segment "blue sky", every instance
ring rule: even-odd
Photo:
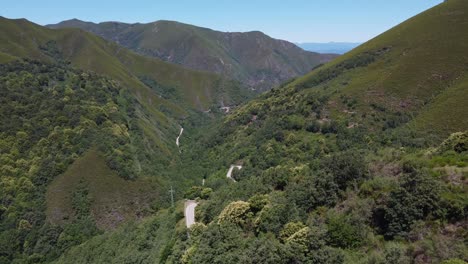
[[[90,0],[1,0],[0,15],[9,18],[24,18],[43,25],[73,18],[95,22],[111,21],[134,22],[150,22],[163,19],[178,21],[223,31],[243,31],[260,30],[273,37],[288,40],[294,42],[327,42],[331,41],[362,42],[370,39],[411,17],[444,1],[442,0],[164,0],[116,0],[112,1]]]

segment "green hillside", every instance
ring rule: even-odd
[[[117,22],[105,22],[97,24],[74,19],[47,26],[51,28],[80,28],[98,35],[108,40],[113,41],[136,52],[146,56],[159,58],[165,61],[176,63],[194,69],[218,73],[240,81],[256,89],[267,90],[289,79],[306,73],[319,64],[326,62],[336,57],[336,55],[314,53],[305,51],[286,41],[273,39],[260,32],[232,33],[216,31],[209,29],[171,21],[161,21],[145,24],[129,24]]]
[[[465,46],[468,4],[461,0],[450,0],[409,20],[334,61],[260,96],[235,111],[210,129],[201,129],[187,140],[182,156],[184,167],[189,168],[193,177],[206,178],[205,186],[196,185],[185,192],[185,199],[197,199],[196,224],[185,232],[180,219],[163,212],[158,220],[153,219],[135,226],[122,227],[115,232],[97,236],[62,256],[59,264],[72,259],[80,263],[103,260],[119,263],[133,262],[150,263],[423,263],[465,263],[468,259],[466,243],[468,148],[468,126],[466,117],[468,91],[465,82],[467,74],[467,50]],[[241,170],[235,170],[232,176],[235,182],[225,176],[231,164],[243,165]],[[181,215],[183,209],[179,206],[172,212]],[[166,242],[162,246],[157,238],[161,236]],[[130,246],[120,241],[131,241]]]
[[[236,108],[221,119],[207,120],[206,114],[194,111],[199,101],[186,102],[175,87],[151,77],[150,66],[161,61],[141,57],[90,34],[73,29],[49,30],[27,27],[36,37],[21,44],[9,44],[8,39],[22,40],[14,27],[2,45],[1,58],[33,57],[43,62],[24,60],[0,65],[0,187],[0,263],[325,263],[392,264],[437,263],[450,264],[467,263],[468,167],[468,52],[467,46],[468,1],[448,0],[386,32],[349,53],[298,78],[285,83]],[[184,199],[196,201],[195,224],[187,229],[184,217]],[[116,64],[89,63],[82,55],[86,51],[95,56],[101,52]],[[179,124],[185,128],[180,149],[173,143]],[[152,106],[152,96],[143,95],[143,90],[156,96],[167,109]],[[235,83],[219,80],[225,89],[218,93],[234,91]],[[160,78],[181,81],[181,77],[167,70]],[[113,78],[71,67],[92,68]],[[169,191],[175,189],[175,204],[171,207]],[[119,79],[120,72],[134,77],[131,81]],[[60,34],[53,41],[49,43],[47,34]],[[142,86],[128,89],[132,81]],[[228,172],[234,165],[239,166],[230,176]],[[25,21],[8,22],[17,27]],[[117,225],[122,218],[131,221]]]
[[[244,263],[437,263],[449,259],[467,259],[465,243],[466,231],[465,221],[468,208],[466,177],[468,169],[467,134],[468,69],[467,34],[465,26],[468,22],[468,2],[451,0],[409,20],[328,64],[304,76],[273,90],[250,102],[227,117],[205,140],[196,155],[212,161],[206,185],[214,189],[214,194],[200,202],[198,220],[206,226],[197,238],[186,241],[182,239],[173,249],[174,259],[189,254],[193,263],[203,263],[212,258],[232,263],[250,260]],[[225,183],[223,178],[230,164],[242,164],[243,168],[234,175],[236,183]],[[224,245],[216,244],[217,238],[232,246],[238,257],[230,259],[230,254],[217,257]],[[261,258],[250,250],[250,243],[267,244]],[[239,231],[252,242],[236,244]],[[226,221],[235,225],[234,231],[225,228]]]
[[[185,116],[187,108],[199,110],[206,110],[214,106],[219,106],[222,100],[227,105],[236,105],[246,99],[249,94],[247,90],[237,83],[224,79],[217,75],[203,72],[190,70],[156,59],[145,58],[115,44],[106,41],[92,34],[76,29],[51,30],[24,20],[11,20],[4,18],[0,18],[1,45],[0,52],[5,55],[0,57],[4,62],[23,57],[50,60],[50,56],[61,56],[61,59],[71,62],[73,66],[103,74],[120,81],[131,89],[142,104],[146,105],[153,111],[164,109],[172,112],[174,116]],[[178,100],[164,100],[164,93],[171,89],[179,96]],[[142,79],[149,80],[156,84],[155,91],[143,83]],[[47,50],[55,54],[45,54]],[[159,112],[154,113],[162,116]]]
[[[194,176],[176,173],[181,156],[174,141],[183,122],[187,122],[187,129],[221,115],[218,109],[223,103],[233,107],[250,97],[252,93],[237,83],[213,74],[190,70],[158,60],[143,57],[91,34],[77,29],[51,30],[26,21],[0,18],[0,91],[1,95],[0,166],[1,183],[0,232],[0,263],[49,261],[57,257],[68,248],[107,230],[113,229],[123,223],[140,219],[170,204],[165,190],[170,186],[183,189],[193,184]],[[214,110],[210,115],[204,114],[205,110]],[[181,198],[183,193],[176,193],[176,198]]]
[[[102,230],[112,229],[123,223],[127,222],[146,215],[152,210],[151,206],[158,194],[160,187],[148,178],[141,178],[134,181],[127,181],[118,175],[116,171],[111,170],[99,152],[94,149],[87,152],[81,157],[76,160],[64,173],[55,178],[50,184],[46,193],[47,205],[46,217],[50,223],[60,225],[66,224],[67,220],[74,217],[79,213],[74,210],[76,199],[76,193],[86,189],[86,196],[93,200],[88,204],[90,213],[93,217],[97,227]]]
[[[103,230],[116,227],[115,214],[122,214],[121,220],[145,215],[155,207],[164,206],[168,199],[161,199],[160,190],[167,187],[171,178],[167,169],[179,158],[172,139],[162,135],[150,137],[156,130],[169,135],[168,126],[158,125],[148,136],[140,125],[152,116],[131,94],[128,90],[115,81],[92,72],[76,70],[65,64],[54,64],[25,60],[0,65],[0,161],[1,206],[0,211],[0,263],[11,263],[12,259],[23,260],[28,256],[44,260],[52,259],[69,247],[80,243]],[[184,182],[180,182],[177,186],[188,184],[190,177],[185,176]],[[145,191],[142,197],[133,197],[139,190]],[[90,154],[85,154],[88,149],[94,149]]]
[[[300,78],[289,86],[291,92],[314,87],[318,90],[328,90],[331,99],[325,109],[334,118],[343,117],[343,111],[357,112],[350,120],[355,123],[376,124],[382,125],[382,118],[369,119],[369,115],[379,115],[379,111],[371,106],[376,105],[385,110],[384,115],[403,113],[413,116],[410,125],[419,130],[431,130],[436,134],[448,135],[450,132],[467,129],[468,121],[462,113],[466,113],[468,109],[465,103],[467,99],[467,69],[466,64],[468,60],[467,47],[468,34],[464,26],[467,22],[465,1],[447,1],[447,2],[409,20],[359,47],[329,64]],[[345,98],[352,98],[353,102],[348,102]],[[364,58],[368,61],[359,61]]]

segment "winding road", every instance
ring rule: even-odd
[[[237,181],[233,178],[232,177],[232,173],[234,168],[238,168],[236,169],[241,170],[242,168],[242,166],[238,165],[231,165],[231,166],[228,171],[226,176],[235,182]]]
[[[184,214],[186,223],[186,227],[189,228],[194,224],[195,224],[195,209],[198,204],[195,200],[187,200],[185,201],[184,210]],[[226,177],[236,182],[234,178],[232,178],[232,173],[235,168],[241,171],[242,167],[241,165],[231,165],[228,171]],[[182,134],[183,129],[181,129],[181,133],[179,134]],[[178,143],[178,138],[177,140],[177,145]]]
[[[186,223],[186,227],[189,228],[194,224],[195,224],[195,209],[198,204],[195,200],[186,200],[184,207],[184,214]],[[242,169],[242,165],[231,165],[228,171],[226,176],[235,182],[236,182],[234,178],[232,178],[232,173],[234,169],[235,168],[239,170]],[[177,138],[176,139],[176,144],[179,148],[180,143],[179,140],[184,130],[181,126],[180,132]]]
[[[187,200],[185,203],[184,210],[184,214],[186,222],[186,227],[189,228],[194,224],[195,224],[195,208],[198,204],[196,201],[192,200]],[[179,140],[185,128],[181,127],[180,132],[177,138],[176,139],[176,144],[178,148],[180,144],[180,142]],[[180,148],[179,151],[180,153]]]
[[[179,134],[177,138],[176,139],[176,144],[179,148],[180,143],[179,140],[184,130],[184,129],[182,126]]]
[[[198,204],[196,201],[192,200],[187,200],[185,203],[185,209],[184,211],[186,223],[186,227],[189,228],[194,224],[195,224],[195,208]]]

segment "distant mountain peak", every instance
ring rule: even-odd
[[[336,42],[332,41],[330,42],[310,42],[296,43],[298,46],[305,50],[321,53],[330,53],[343,54],[353,49],[361,44],[362,43],[352,42]]]

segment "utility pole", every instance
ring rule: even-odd
[[[174,192],[173,188],[171,184],[171,188],[169,192],[171,196],[171,204],[173,208],[174,206],[174,194],[175,190]]]

